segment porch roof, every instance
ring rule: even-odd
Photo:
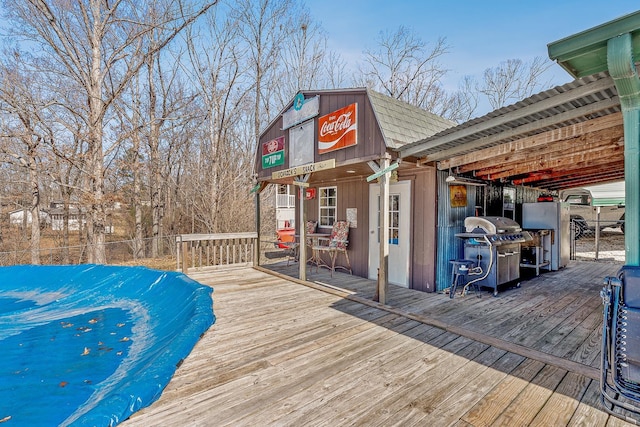
[[[400,148],[399,155],[404,158],[416,158],[425,163],[434,162],[440,170],[445,170],[490,181],[496,181],[554,190],[624,179],[624,142],[620,102],[613,80],[607,72],[600,72],[545,91],[462,124]]]

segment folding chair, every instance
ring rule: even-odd
[[[640,267],[632,266],[623,266],[616,277],[606,277],[605,282],[605,287],[601,292],[604,305],[601,362],[601,398],[606,410],[613,415],[638,425],[638,420],[631,417],[623,412],[625,410],[640,418]]]

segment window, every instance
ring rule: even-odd
[[[321,187],[319,190],[319,227],[332,227],[336,220],[337,212],[337,187]]]
[[[565,201],[573,205],[590,205],[590,201],[588,195],[570,195],[566,197]]]
[[[399,245],[399,217],[400,213],[399,210],[400,194],[391,194],[389,202],[390,202],[389,215],[389,244],[395,245]]]
[[[400,200],[400,194],[391,194],[389,197],[389,225],[388,229],[389,233],[389,245],[399,245],[399,236]],[[378,242],[380,242],[380,198],[378,195],[377,226]]]

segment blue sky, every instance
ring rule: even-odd
[[[441,0],[307,0],[307,4],[314,19],[320,22],[328,34],[330,48],[340,53],[345,61],[350,64],[360,57],[364,48],[374,48],[376,38],[381,31],[393,32],[403,25],[414,30],[425,42],[432,43],[445,36],[451,52],[442,58],[443,65],[450,70],[444,86],[449,90],[455,90],[459,81],[466,75],[480,77],[486,68],[493,67],[508,59],[521,59],[527,62],[537,56],[548,57],[547,44],[607,22],[640,9],[640,2],[628,0],[538,0],[534,1],[512,0],[481,1]],[[570,76],[556,64],[548,75],[555,86],[571,81]]]

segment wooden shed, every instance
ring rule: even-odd
[[[353,274],[375,280],[383,273],[382,280],[410,288],[426,291],[434,291],[437,227],[437,193],[436,168],[432,165],[398,161],[398,149],[404,145],[424,139],[456,124],[408,104],[365,88],[299,92],[287,107],[261,134],[256,155],[256,174],[261,189],[270,183],[299,185],[305,197],[297,199],[296,228],[301,235],[300,225],[309,220],[318,221],[318,231],[329,233],[334,221],[349,220],[348,252]],[[379,202],[381,194],[388,194],[389,206]],[[381,227],[388,219],[388,225],[382,228],[382,249],[380,243]]]

